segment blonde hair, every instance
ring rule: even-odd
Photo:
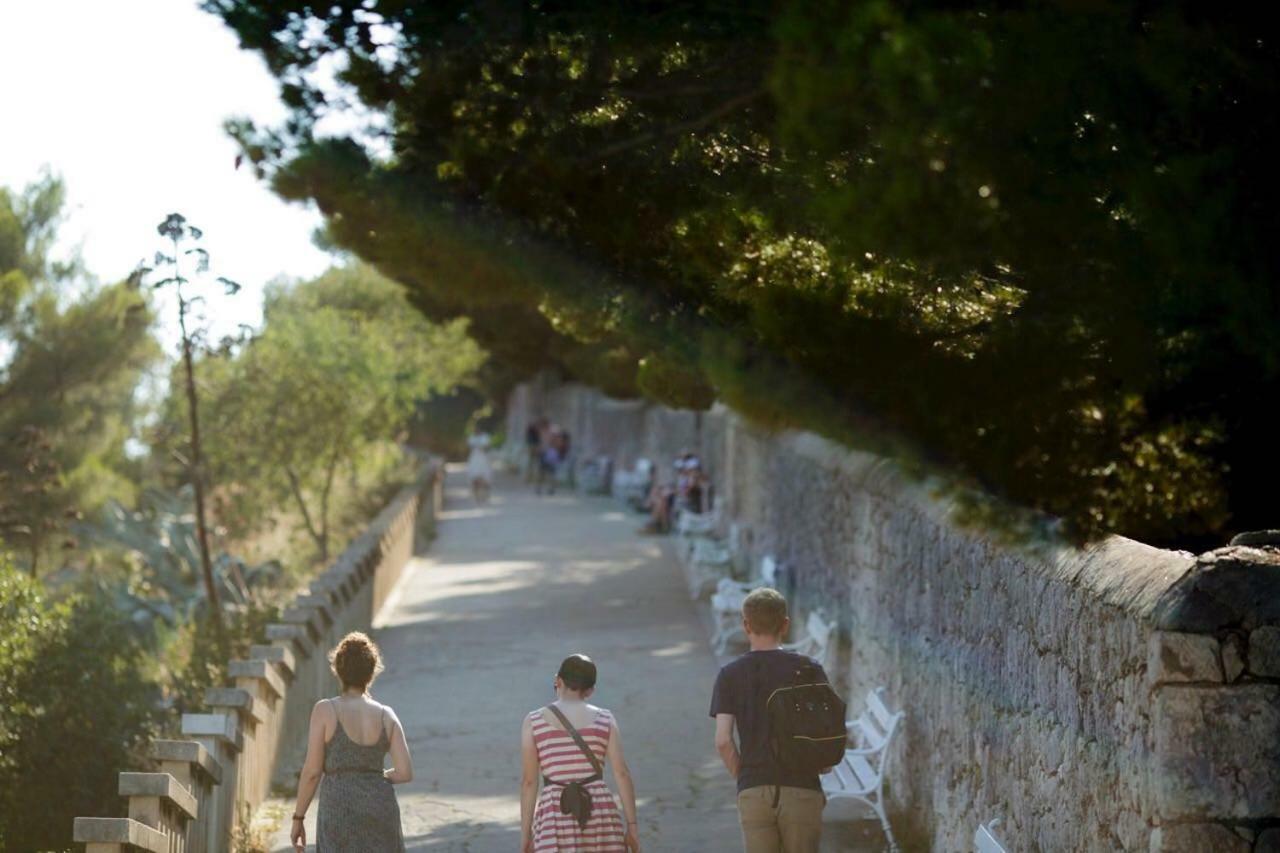
[[[365,691],[375,678],[384,668],[379,648],[367,635],[361,632],[352,632],[347,634],[329,654],[329,660],[331,669],[342,685],[344,689],[352,687]]]
[[[743,617],[752,633],[768,636],[781,636],[788,615],[788,607],[785,597],[776,590],[769,588],[759,588],[748,594],[742,605]]]

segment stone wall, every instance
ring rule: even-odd
[[[856,714],[868,689],[886,686],[890,703],[906,711],[905,729],[889,765],[892,807],[920,822],[935,851],[967,850],[978,822],[1001,818],[999,832],[1009,849],[1021,851],[1280,851],[1280,557],[1274,549],[1234,547],[1195,557],[1113,537],[1082,550],[1051,542],[1014,547],[954,522],[953,503],[886,460],[843,448],[808,433],[762,434],[721,405],[702,415],[607,399],[592,389],[542,378],[518,388],[509,401],[509,435],[521,436],[530,417],[542,413],[571,430],[578,452],[609,454],[624,468],[642,455],[664,466],[684,447],[699,452],[715,484],[724,532],[736,525],[744,569],[770,553],[784,566],[781,583],[799,614],[818,606],[838,621],[843,641],[836,678]]]

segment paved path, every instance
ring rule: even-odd
[[[451,477],[438,540],[416,563],[382,616],[377,635],[389,668],[375,685],[375,695],[398,710],[415,760],[415,782],[397,788],[409,850],[515,852],[519,837],[519,725],[524,714],[550,700],[554,673],[563,656],[580,650],[595,658],[601,675],[593,701],[615,710],[638,791],[642,839],[647,851],[740,851],[733,787],[714,750],[707,708],[717,664],[668,543],[634,533],[641,520],[607,499],[564,495],[535,497],[513,479],[500,478],[491,505],[475,508],[455,472]],[[287,850],[287,837],[277,834],[273,847]],[[832,836],[829,849],[851,849]]]

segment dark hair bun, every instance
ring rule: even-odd
[[[562,663],[558,672],[558,676],[569,689],[579,691],[594,688],[597,678],[597,669],[595,663],[588,656],[581,654],[575,654],[566,658]]]
[[[351,632],[345,636],[329,655],[331,669],[341,682],[344,689],[353,687],[364,690],[384,668],[378,646],[363,632]]]

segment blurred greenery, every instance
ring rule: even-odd
[[[179,713],[200,709],[206,688],[227,682],[227,660],[244,656],[285,599],[338,544],[359,532],[421,463],[402,446],[412,417],[428,399],[477,382],[486,354],[468,335],[467,320],[431,323],[410,308],[402,288],[365,265],[335,269],[313,281],[269,287],[263,328],[207,346],[200,336],[196,362],[211,480],[212,574],[226,631],[216,631],[200,572],[193,495],[186,469],[187,413],[180,364],[170,364],[171,381],[157,383],[149,372],[163,363],[150,302],[137,275],[116,285],[99,285],[77,260],[53,257],[64,197],[62,181],[47,175],[19,193],[0,188],[0,674],[0,850],[68,849],[75,815],[118,815],[117,772],[144,765],[138,749],[149,734],[174,732]],[[425,419],[415,424],[420,436],[450,426]]]
[[[266,520],[271,509],[287,505],[297,512],[321,562],[330,556],[335,482],[341,470],[372,461],[371,453],[381,444],[401,438],[418,403],[434,393],[446,393],[473,376],[484,360],[484,352],[468,337],[466,320],[433,325],[411,309],[401,287],[365,265],[336,268],[312,281],[271,287],[266,297],[263,330],[243,345],[208,355],[197,364],[207,461],[214,483],[225,484],[214,498],[224,518],[240,519],[242,533],[251,529],[252,519]],[[184,412],[180,400],[171,399],[157,433],[157,444],[181,441]]]
[[[1258,404],[1280,390],[1277,210],[1265,189],[1278,139],[1279,44],[1267,9],[1180,2],[1035,3],[789,0],[716,3],[479,2],[204,0],[277,75],[290,119],[277,129],[230,123],[248,158],[284,198],[315,201],[327,218],[326,238],[407,285],[413,303],[432,318],[471,316],[473,333],[494,357],[485,379],[494,395],[537,369],[554,368],[614,392],[700,408],[713,392],[768,427],[805,426],[846,442],[890,447],[921,469],[941,468],[992,493],[1058,516],[1079,539],[1114,530],[1158,544],[1213,545],[1235,530],[1266,526],[1280,457]],[[368,124],[344,139],[316,134],[316,122],[354,101],[367,108]]]
[[[112,496],[128,500],[136,493],[125,445],[140,406],[134,393],[146,372],[161,356],[149,329],[154,317],[146,297],[130,282],[101,286],[84,277],[77,261],[54,261],[49,254],[62,215],[64,190],[61,181],[48,175],[18,194],[0,187],[0,539],[16,551],[31,572],[37,572],[41,559],[58,553],[59,536],[78,513],[95,510]]]
[[[108,815],[117,813],[116,775],[121,768],[137,766],[145,737],[152,731],[157,717],[156,690],[140,642],[107,601],[88,595],[52,602],[37,581],[16,569],[8,558],[0,553],[0,683],[0,849],[13,851],[67,849],[73,818],[78,815]]]

